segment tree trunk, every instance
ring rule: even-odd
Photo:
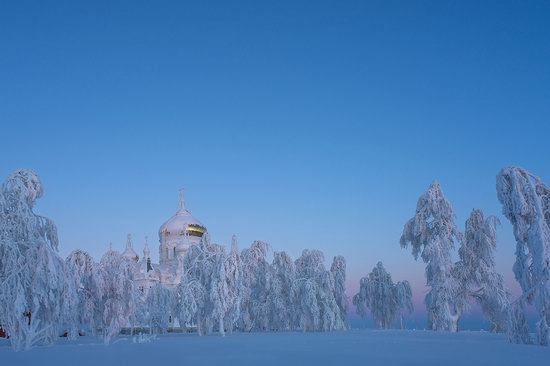
[[[220,315],[219,318],[219,332],[221,336],[225,336],[224,323],[223,318],[224,317]]]

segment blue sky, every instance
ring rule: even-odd
[[[11,1],[0,4],[0,114],[1,136],[0,175],[4,177],[17,167],[33,168],[42,178],[46,191],[36,210],[57,222],[63,256],[78,247],[89,251],[98,259],[110,242],[122,249],[127,232],[133,234],[140,253],[145,235],[156,248],[158,227],[176,211],[179,187],[186,186],[188,208],[208,227],[215,242],[229,244],[232,233],[238,235],[242,248],[258,238],[269,242],[274,250],[286,250],[295,258],[303,248],[322,248],[329,262],[337,253],[347,257],[350,294],[360,279],[381,259],[396,280],[410,279],[418,302],[424,297],[424,266],[398,245],[403,223],[414,214],[417,198],[436,178],[454,207],[460,229],[473,207],[501,217],[497,262],[510,287],[517,289],[511,269],[515,243],[496,197],[495,178],[500,169],[511,164],[523,166],[550,183],[549,119],[550,115],[550,2],[544,1],[458,1],[208,2],[148,2],[144,1],[46,2]]]

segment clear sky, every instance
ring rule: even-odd
[[[546,1],[271,1],[134,1],[52,2],[4,1],[0,6],[0,174],[3,178],[16,168],[33,168],[42,178],[46,191],[36,210],[57,222],[62,256],[77,248],[88,250],[98,259],[111,242],[122,250],[127,232],[134,234],[138,254],[147,234],[154,249],[158,243],[157,229],[177,208],[178,188],[186,186],[188,209],[208,227],[214,242],[229,244],[232,233],[238,235],[241,248],[258,239],[268,241],[274,250],[287,250],[295,259],[304,247],[324,250],[328,264],[337,253],[347,257],[350,296],[357,288],[359,279],[381,260],[396,280],[410,280],[420,312],[424,291],[424,266],[398,245],[403,224],[414,214],[417,198],[437,178],[455,209],[460,229],[473,207],[501,218],[497,265],[510,287],[517,291],[511,268],[514,258],[514,239],[496,197],[495,178],[500,169],[511,164],[523,166],[550,183],[550,2]]]

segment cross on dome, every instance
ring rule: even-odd
[[[185,188],[183,187],[179,189],[179,206],[178,211],[182,211],[185,210],[185,201],[184,197],[185,193]]]
[[[132,249],[133,244],[132,243],[132,235],[130,234],[127,235],[127,240],[126,249]]]
[[[145,243],[143,252],[145,260],[146,258],[147,260],[150,256],[150,251],[148,245],[148,236],[145,236]]]

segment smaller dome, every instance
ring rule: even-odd
[[[150,258],[150,252],[148,244],[148,238],[146,235],[145,239],[145,243],[143,253],[143,259],[147,259]]]
[[[123,257],[129,260],[136,262],[138,262],[139,258],[139,257],[133,248],[132,238],[132,234],[128,234],[126,247],[123,253],[122,254]]]

